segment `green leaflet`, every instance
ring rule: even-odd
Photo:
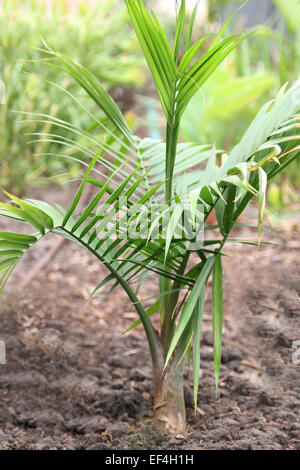
[[[193,352],[193,368],[194,390],[194,398],[195,412],[197,408],[198,389],[199,385],[200,365],[200,342],[201,336],[203,315],[204,311],[205,293],[205,286],[203,286],[201,290],[200,295],[195,307],[194,314],[194,329]]]
[[[160,310],[160,298],[159,300],[152,304],[152,306],[147,309],[146,312],[149,317],[153,315]],[[134,329],[141,324],[141,320],[138,320],[132,324],[128,329],[123,332],[123,334],[127,334],[129,332]]]
[[[177,64],[182,36],[184,26],[185,16],[185,0],[182,0],[177,20],[176,30],[174,43],[174,47],[173,51],[174,59],[175,64]]]
[[[214,347],[214,358],[215,372],[216,392],[217,394],[218,389],[220,369],[222,349],[222,338],[223,316],[223,307],[222,264],[221,256],[219,254],[216,258],[213,270],[212,297],[212,312]]]
[[[169,361],[176,347],[178,342],[194,311],[194,309],[201,293],[201,289],[205,286],[207,279],[215,262],[215,258],[213,256],[207,259],[198,277],[185,305],[181,314],[179,322],[172,339],[168,353],[166,359],[166,366]]]

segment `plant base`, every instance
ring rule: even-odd
[[[154,378],[154,412],[153,421],[156,426],[167,432],[181,434],[185,432],[186,428],[186,419],[183,384],[183,368],[181,365],[178,367],[173,366],[164,374],[156,372]]]

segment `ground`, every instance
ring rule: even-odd
[[[188,424],[187,434],[160,438],[150,425],[152,395],[151,366],[143,330],[139,328],[127,336],[121,334],[137,317],[122,291],[117,290],[108,297],[103,293],[90,298],[90,290],[104,277],[105,269],[76,245],[66,242],[49,265],[22,290],[20,286],[32,268],[56,240],[49,236],[24,258],[7,287],[0,304],[0,340],[5,340],[7,351],[7,365],[0,365],[0,449],[264,449],[300,449],[300,366],[293,343],[300,339],[300,294],[299,225],[298,221],[287,224],[288,229],[277,228],[275,234],[265,232],[264,239],[278,244],[257,248],[247,245],[229,244],[226,249],[224,291],[225,301],[224,324],[224,342],[219,395],[215,399],[210,307],[209,295],[206,304],[201,351],[201,373],[198,411],[196,416],[193,409],[192,372],[187,367],[185,392]],[[239,238],[257,240],[255,229],[241,228],[234,235]],[[144,296],[149,297],[154,290],[150,286]],[[51,195],[44,200],[51,201]]]

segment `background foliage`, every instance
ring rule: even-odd
[[[90,69],[119,101],[126,112],[127,102],[121,98],[133,96],[131,90],[138,91],[143,86],[142,94],[152,94],[145,82],[145,63],[142,57],[123,2],[119,0],[104,0],[91,6],[89,1],[79,3],[79,8],[68,9],[66,0],[50,3],[39,0],[24,1],[3,0],[1,13],[0,52],[0,77],[6,84],[7,103],[0,108],[0,186],[22,196],[33,186],[45,185],[55,175],[55,182],[62,183],[79,175],[79,164],[74,160],[66,160],[54,155],[61,154],[61,139],[70,138],[69,132],[64,128],[35,121],[33,116],[22,114],[35,112],[49,114],[75,125],[84,130],[90,125],[90,120],[74,103],[70,102],[67,95],[45,80],[53,82],[80,98],[92,112],[94,107],[86,98],[79,87],[54,67],[50,67],[42,61],[43,53],[32,47],[42,47],[41,36],[53,49],[63,51]],[[226,150],[240,139],[243,129],[248,126],[259,108],[265,100],[272,97],[286,81],[297,80],[300,72],[300,35],[298,26],[300,21],[300,0],[272,0],[276,8],[263,25],[257,25],[255,35],[242,44],[194,97],[188,108],[182,123],[181,139],[203,143],[214,142],[218,147]],[[300,170],[298,161],[294,163],[272,183],[273,192],[269,192],[269,202],[277,210],[296,199],[295,192],[300,183]],[[202,15],[199,26],[194,30],[193,40],[197,41],[203,35],[217,29],[221,18],[244,2],[209,0],[205,9],[206,19]],[[143,117],[147,120],[151,119],[156,127],[153,136],[158,137],[162,121],[151,103]],[[242,8],[228,28],[234,34],[245,25],[245,14]],[[48,132],[61,137],[40,140],[40,136],[26,134]],[[82,159],[83,155],[75,148],[69,148],[67,152],[72,157]],[[171,36],[174,20],[165,16],[166,29]],[[120,86],[126,88],[126,92],[120,92]]]
[[[0,16],[1,25],[0,36],[0,79],[4,82],[6,90],[6,104],[0,106],[0,187],[21,195],[25,194],[30,187],[45,184],[45,177],[62,174],[55,180],[62,183],[66,180],[63,173],[70,172],[76,177],[78,170],[78,164],[46,154],[59,154],[61,147],[60,139],[68,135],[66,130],[45,123],[37,123],[30,114],[19,114],[36,112],[47,114],[72,123],[83,129],[88,125],[87,115],[70,100],[67,95],[48,82],[53,82],[84,100],[87,107],[92,111],[92,106],[78,85],[62,74],[58,68],[46,65],[43,61],[45,55],[37,48],[43,47],[42,38],[52,47],[69,54],[75,59],[86,65],[101,81],[107,90],[111,91],[117,86],[138,88],[144,81],[144,63],[139,50],[137,41],[129,24],[128,16],[125,8],[120,8],[119,0],[103,0],[91,8],[87,2],[81,2],[78,9],[70,11],[63,0],[50,5],[37,0],[22,2],[15,0],[3,0]],[[29,137],[29,133],[50,132],[62,136],[50,142],[45,138],[36,143],[37,136]]]

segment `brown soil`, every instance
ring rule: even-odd
[[[300,339],[300,296],[299,223],[285,231],[279,230],[274,236],[267,231],[264,238],[281,245],[263,247],[258,251],[252,246],[229,244],[225,252],[231,256],[225,259],[225,297],[224,342],[219,398],[215,399],[210,303],[208,298],[204,320],[198,415],[193,410],[192,372],[187,368],[185,394],[187,410],[188,427],[187,434],[173,437],[159,437],[146,420],[151,416],[152,391],[151,365],[143,331],[139,328],[127,337],[121,334],[137,317],[123,293],[117,289],[107,299],[104,293],[89,299],[89,291],[104,277],[105,269],[78,247],[67,242],[49,266],[22,292],[18,286],[31,269],[57,238],[49,236],[24,258],[7,287],[0,306],[0,339],[7,343],[7,365],[0,365],[0,449],[273,449],[300,449],[300,366],[292,362],[293,342]],[[256,240],[256,231],[244,228],[235,234],[239,238]],[[144,293],[147,298],[155,291],[150,287]],[[51,193],[45,200],[52,201]]]

